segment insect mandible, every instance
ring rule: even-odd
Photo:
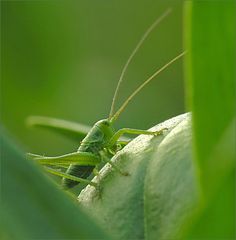
[[[83,139],[77,151],[69,154],[55,157],[49,157],[33,154],[29,154],[31,158],[32,158],[44,166],[47,171],[55,175],[62,177],[62,187],[65,189],[69,189],[81,182],[89,184],[96,188],[97,184],[86,179],[93,173],[98,174],[97,166],[101,161],[111,164],[114,169],[124,175],[128,175],[117,167],[110,159],[124,146],[128,144],[129,140],[121,137],[125,134],[129,134],[140,135],[138,134],[152,135],[156,136],[162,134],[165,129],[157,131],[153,131],[125,128],[115,131],[113,124],[135,95],[139,92],[152,80],[161,72],[177,60],[181,58],[186,52],[183,52],[164,65],[153,74],[136,89],[114,114],[114,110],[115,102],[125,73],[129,64],[144,41],[152,31],[172,10],[168,9],[148,28],[132,52],[122,70],[112,101],[110,113],[108,118],[96,122],[92,128],[78,124],[74,125],[65,121],[43,117],[31,117],[28,122],[32,125],[39,126],[53,129],[61,132],[73,134],[77,138],[81,137]],[[67,171],[60,171],[55,168],[65,168]]]

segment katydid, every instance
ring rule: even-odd
[[[132,52],[125,65],[121,73],[114,95],[109,116],[108,118],[96,122],[92,128],[83,125],[79,125],[68,123],[63,120],[54,119],[42,117],[30,117],[30,124],[43,127],[50,128],[63,133],[70,134],[77,138],[82,140],[77,152],[55,157],[47,157],[38,155],[30,154],[33,159],[34,159],[44,166],[47,171],[58,176],[62,177],[62,185],[65,190],[73,187],[82,182],[89,184],[96,187],[95,183],[86,179],[93,173],[97,174],[97,166],[101,161],[110,163],[114,169],[120,172],[121,174],[125,175],[127,174],[117,167],[110,159],[124,146],[128,144],[129,140],[121,137],[125,134],[132,134],[136,135],[143,134],[156,136],[162,134],[165,129],[158,131],[153,131],[125,128],[116,131],[113,126],[114,123],[122,112],[133,98],[139,92],[152,80],[160,73],[170,65],[183,56],[186,52],[183,52],[163,66],[153,74],[132,93],[116,112],[114,112],[114,108],[120,86],[123,80],[123,78],[129,64],[144,41],[156,26],[170,13],[170,9],[168,9],[148,28]],[[66,168],[65,172],[57,170],[56,168]]]

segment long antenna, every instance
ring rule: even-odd
[[[112,103],[109,115],[109,120],[112,116],[114,111],[115,102],[117,98],[118,93],[120,88],[120,86],[123,80],[124,75],[130,63],[134,56],[137,52],[145,40],[155,27],[171,12],[171,10],[170,8],[166,10],[161,16],[157,18],[153,24],[148,28],[140,40],[132,52],[123,68],[117,85],[112,102]]]
[[[152,75],[143,83],[131,94],[123,104],[118,110],[110,119],[111,122],[115,121],[128,104],[141,89],[142,89],[152,80],[164,70],[173,63],[180,58],[187,52],[185,51],[178,55],[162,67],[158,70]]]

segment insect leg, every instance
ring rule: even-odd
[[[97,184],[91,181],[81,178],[65,173],[58,171],[49,167],[45,167],[46,171],[47,171],[52,174],[62,177],[65,179],[69,179],[73,181],[78,182],[85,183],[95,187],[96,188],[97,188]]]
[[[113,146],[123,134],[133,134],[138,135],[142,134],[147,135],[153,135],[155,136],[163,134],[163,131],[168,129],[166,128],[164,128],[158,131],[152,131],[136,129],[124,128],[119,130],[113,135],[113,136],[110,141],[109,144],[111,146]]]
[[[99,177],[100,173],[99,175],[99,171],[96,165],[95,168],[93,170],[93,174],[98,177]]]
[[[95,155],[91,153],[85,152],[73,152],[75,153],[71,153],[59,156],[53,157],[44,156],[32,154],[28,154],[28,156],[42,165],[69,165],[71,164],[83,166],[94,166],[100,163],[100,158]]]
[[[122,147],[127,145],[130,141],[117,141],[117,144],[120,144]]]
[[[127,176],[130,174],[126,172],[123,172],[116,164],[112,162],[110,158],[108,158],[105,154],[101,154],[102,158],[102,161],[106,162],[104,163],[109,163],[112,167],[112,168],[121,174],[125,176]]]
[[[101,162],[101,161],[100,157],[88,152],[76,152],[68,154],[64,155],[55,157],[49,157],[31,154],[27,156],[29,156],[39,163],[39,164],[48,166],[49,165],[54,167],[58,167],[60,168],[65,166],[69,167],[65,173],[55,170],[51,168],[47,168],[51,173],[59,176],[63,177],[62,184],[63,188],[66,189],[70,188],[76,185],[80,182],[88,183],[91,182],[85,179],[86,178],[90,175],[95,166]]]

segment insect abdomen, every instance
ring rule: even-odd
[[[71,166],[67,169],[66,173],[80,178],[84,178],[85,179],[89,177],[92,172],[94,168],[94,166],[86,166],[70,165]],[[68,189],[73,187],[80,183],[76,181],[75,181],[65,178],[63,178],[62,181],[62,185],[63,189]]]
[[[88,152],[92,153],[96,155],[99,155],[99,151],[103,149],[103,145],[102,145],[104,133],[95,125],[84,139],[81,144],[78,150],[78,152]],[[84,178],[84,179],[88,178],[91,174],[95,166],[88,166],[70,165],[66,172],[67,174],[75,176],[79,178]],[[80,183],[79,182],[71,180],[72,179],[63,178],[62,181],[62,186],[64,189],[68,189],[73,187]]]

